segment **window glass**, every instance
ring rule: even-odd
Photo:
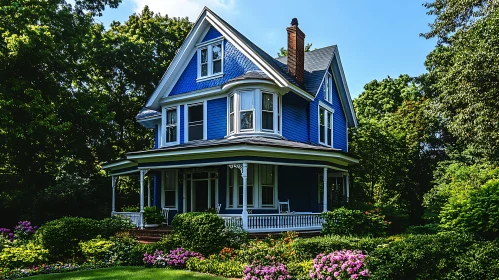
[[[262,93],[262,129],[273,130],[273,94],[266,93]]]
[[[201,50],[201,76],[203,77],[208,75],[208,51],[206,48]]]
[[[319,142],[324,143],[325,143],[325,111],[323,108],[319,108],[319,133],[320,135]]]
[[[332,144],[332,113],[328,112],[327,113],[327,121],[328,123],[327,128],[328,126],[327,133],[328,139],[327,143],[330,147]]]
[[[203,139],[203,104],[198,104],[200,105],[196,105],[188,107],[188,126],[189,124],[188,131],[189,141],[198,140]]]
[[[245,92],[241,92],[240,95],[240,129],[243,130],[253,129],[254,105],[254,96],[253,91],[247,91]]]
[[[234,182],[234,169],[228,169],[229,175],[229,180],[228,184],[229,188],[228,192],[229,194],[229,199],[228,203],[229,207],[233,207],[233,202],[234,186],[233,188]]]
[[[234,132],[235,128],[234,127],[234,120],[235,116],[234,109],[234,95],[233,95],[229,97],[229,131],[230,133]]]
[[[260,174],[262,189],[262,206],[273,206],[274,204],[274,166],[270,165],[261,165],[260,168],[261,171]]]
[[[166,112],[166,142],[168,143],[172,142],[176,142],[177,138],[176,133],[177,129],[176,128],[176,109],[168,109]]]
[[[324,97],[327,102],[329,99],[329,75],[327,75],[327,76],[324,82],[325,82],[324,85]]]
[[[172,171],[166,171],[165,174],[164,180],[165,180],[164,186],[165,194],[165,207],[171,208],[175,208],[176,206],[176,172]]]
[[[212,47],[212,51],[213,67],[213,74],[221,73],[222,69],[222,51],[221,44],[217,44]]]

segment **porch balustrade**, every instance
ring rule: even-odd
[[[140,227],[141,215],[143,214],[139,212],[113,212],[112,215],[114,216],[118,216],[123,218],[127,218],[131,220],[131,221],[136,227]]]
[[[248,225],[246,230],[249,232],[275,232],[295,230],[295,231],[306,230],[318,230],[322,229],[323,218],[321,217],[321,213],[293,213],[279,214],[248,214]],[[226,226],[233,225],[242,226],[242,215],[236,214],[229,215],[225,214],[218,215],[223,218],[225,221]]]

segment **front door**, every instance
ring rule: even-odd
[[[195,181],[193,182],[194,192],[194,211],[197,212],[203,212],[207,210],[208,210],[208,180],[198,180],[200,181]]]

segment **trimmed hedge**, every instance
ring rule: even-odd
[[[177,214],[172,222],[172,226],[177,239],[181,242],[179,245],[183,248],[200,253],[206,256],[211,254],[220,252],[220,250],[224,248],[227,243],[224,233],[225,224],[223,219],[216,215],[217,214],[192,212],[190,213]]]
[[[335,235],[326,236],[307,238],[299,238],[291,244],[295,252],[297,260],[311,260],[321,253],[329,253],[335,251],[344,249],[357,250],[362,250],[368,254],[379,246],[390,242],[389,238],[356,237],[351,237]]]

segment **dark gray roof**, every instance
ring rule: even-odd
[[[283,70],[280,63],[275,59],[260,48],[234,28],[224,20],[210,10],[210,12],[228,29],[249,47],[259,56],[266,61],[269,66],[270,66],[290,83],[303,89],[303,87],[299,85],[295,78],[288,74],[287,70]],[[314,93],[308,92],[313,96],[315,96],[315,91]],[[205,9],[209,10],[206,6]]]
[[[243,80],[248,79],[254,79],[271,80],[271,78],[261,71],[248,71],[242,75],[232,79],[227,82],[228,83],[235,81]]]
[[[137,114],[136,118],[137,120],[144,119],[148,118],[161,116],[161,112],[157,111],[156,110],[145,107],[144,106],[138,114]]]
[[[305,53],[304,60],[304,66],[305,70],[304,77],[304,86],[306,91],[315,94],[318,90],[326,72],[331,62],[334,53],[336,49],[336,45],[326,47],[322,48],[313,50]],[[275,58],[278,63],[283,71],[287,72],[287,56]]]
[[[237,145],[237,144],[254,145],[278,147],[312,150],[317,150],[329,152],[339,152],[343,153],[341,150],[316,144],[311,144],[292,141],[283,139],[263,137],[253,136],[244,137],[240,137],[219,139],[215,140],[203,140],[193,141],[178,145],[166,147],[158,149],[143,151],[132,152],[128,154],[152,153],[164,151],[177,150],[189,149],[204,148],[220,146]]]

